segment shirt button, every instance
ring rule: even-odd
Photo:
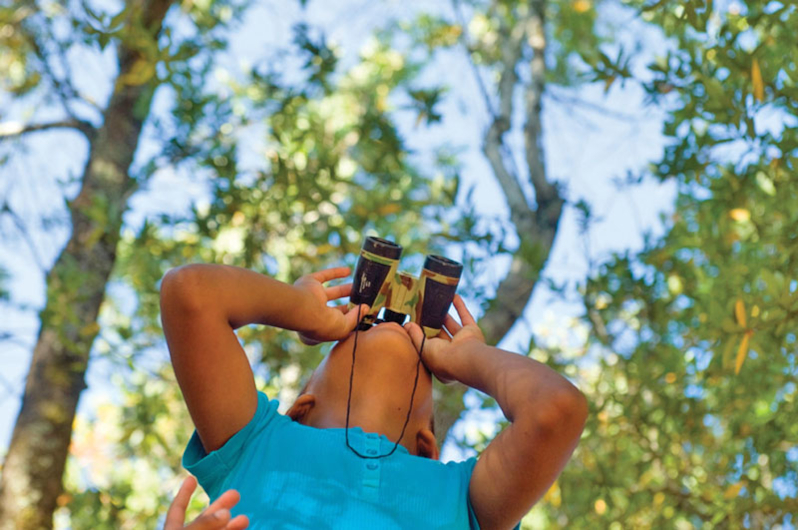
[[[367,468],[370,470],[374,470],[378,467],[376,463],[372,462],[367,464]]]
[[[377,453],[378,452],[374,449],[370,449],[366,452],[370,455],[376,455]]]

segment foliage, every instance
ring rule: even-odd
[[[731,4],[726,12],[713,11],[712,3],[689,2],[641,6],[641,16],[662,27],[672,42],[651,64],[645,86],[652,98],[670,111],[663,131],[671,141],[661,160],[651,166],[652,177],[678,180],[679,194],[666,236],[636,255],[622,254],[602,265],[584,285],[585,322],[592,326],[592,344],[578,379],[592,402],[592,412],[577,454],[537,512],[540,519],[574,528],[601,527],[765,528],[783,523],[798,511],[796,427],[796,318],[798,314],[798,195],[795,113],[795,71],[798,48],[789,30],[798,22],[798,11],[792,4]],[[571,362],[551,352],[551,364],[560,368]]]
[[[179,451],[174,448],[187,445],[189,431],[184,428],[190,421],[172,371],[164,366],[155,373],[144,370],[137,371],[125,377],[118,373],[113,381],[120,390],[120,403],[99,403],[90,417],[79,417],[73,436],[72,457],[67,468],[65,480],[71,487],[60,499],[62,507],[56,514],[56,524],[77,528],[118,529],[125,528],[133,529],[152,527],[171,500],[182,476]],[[195,515],[207,504],[207,497],[197,496],[191,504],[191,513]]]

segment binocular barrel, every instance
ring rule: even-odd
[[[360,329],[367,329],[376,323],[379,312],[384,308],[384,320],[402,324],[407,317],[421,326],[427,336],[432,337],[438,334],[451,304],[462,273],[462,264],[441,256],[427,255],[419,278],[414,278],[408,273],[397,270],[403,247],[385,239],[370,236],[364,241],[355,271],[350,304],[368,304],[371,310],[362,320]]]

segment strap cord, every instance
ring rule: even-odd
[[[349,438],[349,431],[350,413],[354,371],[356,356],[356,351],[359,328],[361,321],[361,306],[358,306],[358,325],[355,330],[355,337],[352,352],[352,361],[350,373],[346,417],[345,438],[347,447],[356,455],[363,459],[378,459],[387,457],[391,455],[395,452],[403,437],[411,415],[415,395],[417,388],[422,357],[421,356],[426,338],[426,334],[424,334],[419,352],[419,358],[417,362],[415,378],[408,409],[407,415],[398,440],[395,443],[393,448],[387,454],[374,456],[364,455],[359,452],[350,445]]]

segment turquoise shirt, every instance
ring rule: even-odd
[[[231,487],[240,492],[241,498],[232,515],[247,514],[251,529],[271,529],[372,528],[376,529],[479,528],[468,495],[469,481],[477,459],[446,463],[411,455],[401,444],[390,458],[361,459],[350,451],[345,445],[345,429],[319,429],[302,425],[277,412],[278,402],[259,392],[257,411],[252,420],[220,449],[206,454],[196,433],[192,437],[183,455],[183,466],[196,477],[212,500]],[[355,427],[350,429],[349,444],[364,455],[387,454],[395,445],[384,436],[365,432]]]

